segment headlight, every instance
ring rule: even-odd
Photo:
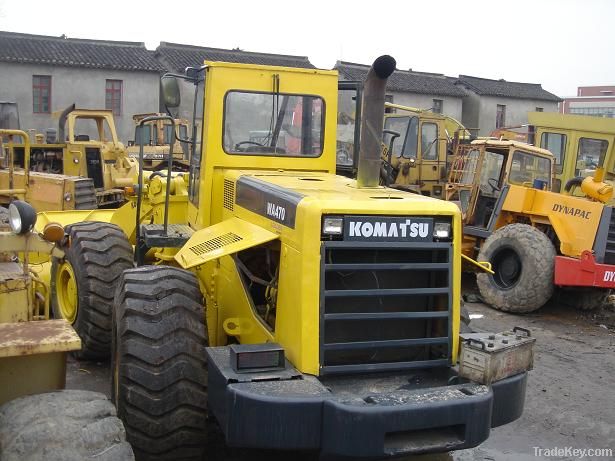
[[[451,224],[447,222],[436,222],[434,226],[434,230],[433,234],[434,238],[441,239],[447,239],[451,238]]]
[[[338,235],[342,234],[343,230],[343,218],[339,217],[324,217],[323,224],[322,233],[326,235]]]
[[[13,232],[17,234],[24,234],[32,230],[36,222],[37,217],[36,212],[32,206],[25,201],[15,200],[9,206],[9,224]]]

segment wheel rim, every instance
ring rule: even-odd
[[[72,266],[67,262],[63,262],[58,269],[56,281],[57,299],[60,313],[62,317],[72,324],[76,319],[78,308],[78,301],[77,284]]]
[[[494,272],[493,279],[496,285],[500,288],[505,289],[509,289],[515,286],[518,282],[521,276],[522,270],[522,264],[518,253],[512,247],[502,247],[491,258],[492,267]]]

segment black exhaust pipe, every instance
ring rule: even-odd
[[[381,143],[383,130],[384,108],[387,78],[394,72],[396,65],[395,59],[387,54],[377,58],[372,65],[368,73],[364,84],[362,106],[362,116],[360,134],[360,146],[357,177],[357,186],[361,188],[374,188],[379,186],[381,163]]]
[[[75,110],[75,104],[73,103],[72,105],[67,107],[61,114],[59,119],[58,140],[59,143],[63,143],[66,142],[65,135],[65,126],[67,117],[69,113]]]

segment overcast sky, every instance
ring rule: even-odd
[[[544,88],[560,96],[576,95],[576,86],[615,84],[614,33],[615,1],[603,0],[461,0],[401,1],[394,0],[362,1],[310,0],[222,0],[137,2],[112,0],[94,1],[0,0],[0,30],[55,36],[65,34],[69,37],[144,42],[149,49],[154,49],[160,41],[284,54],[307,55],[316,67],[331,68],[339,59],[368,64],[381,53],[395,56],[399,68],[438,73],[454,76],[461,74],[542,84]]]

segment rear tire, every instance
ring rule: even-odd
[[[66,231],[70,239],[70,246],[64,249],[65,253],[64,261],[53,257],[51,271],[51,307],[54,318],[64,318],[72,324],[82,340],[82,349],[74,354],[77,358],[97,360],[109,358],[111,348],[111,314],[115,288],[118,278],[124,270],[133,267],[133,254],[132,247],[122,230],[114,224],[99,222],[82,222],[67,226]]]
[[[491,262],[495,275],[483,273],[477,275],[477,284],[483,300],[492,307],[499,310],[515,313],[524,313],[531,312],[543,306],[551,297],[554,291],[553,276],[556,252],[553,245],[546,235],[535,228],[525,224],[510,224],[496,231],[484,242],[477,260]]]
[[[96,392],[77,390],[66,390],[23,397],[10,401],[0,407],[0,461],[73,461],[89,459],[100,461],[130,461],[135,459],[132,450],[126,439],[126,434],[122,423],[116,416],[116,410],[106,396]]]
[[[126,427],[127,436],[134,449],[138,460],[202,460],[207,440],[207,368],[205,352],[207,341],[202,295],[195,275],[179,268],[160,266],[145,266],[124,271],[118,283],[113,311],[112,398]]]

